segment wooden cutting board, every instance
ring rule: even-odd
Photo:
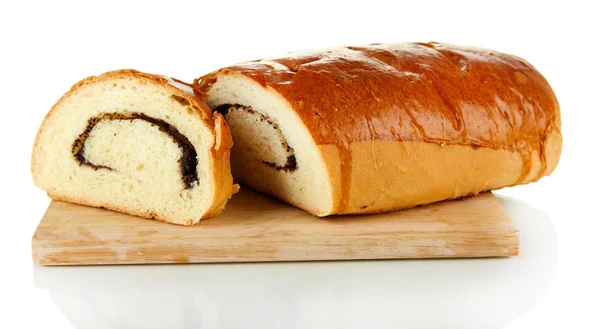
[[[36,264],[51,265],[233,262],[328,260],[418,258],[480,257],[514,256],[518,254],[519,232],[498,201],[492,193],[486,193],[463,200],[443,202],[401,211],[371,215],[318,218],[268,197],[244,189],[232,198],[221,215],[201,221],[198,225],[185,227],[144,219],[107,210],[53,201],[41,221],[32,239],[33,258]]]

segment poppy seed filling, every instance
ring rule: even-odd
[[[85,156],[85,143],[91,132],[100,121],[107,120],[126,120],[130,121],[137,120],[143,120],[158,128],[162,132],[166,133],[181,150],[181,156],[178,161],[180,165],[181,177],[186,189],[192,188],[198,181],[197,166],[198,162],[197,157],[197,153],[194,147],[187,137],[180,133],[175,127],[161,119],[154,118],[138,112],[126,113],[102,113],[89,119],[85,129],[74,142],[72,148],[72,153],[74,157],[81,165],[90,167],[96,170],[100,169],[115,170],[106,166],[94,164],[88,161]]]
[[[227,116],[230,111],[244,111],[252,115],[257,116],[260,121],[269,124],[272,128],[276,130],[278,135],[279,135],[281,146],[285,151],[287,153],[286,162],[281,164],[266,161],[262,161],[264,164],[277,170],[282,170],[288,172],[293,172],[298,168],[297,161],[294,153],[294,149],[288,144],[278,124],[269,117],[255,110],[250,106],[246,106],[238,104],[222,104],[213,110],[223,115],[227,120]]]

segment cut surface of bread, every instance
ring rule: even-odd
[[[224,115],[230,126],[235,145],[232,150],[232,172],[237,181],[254,189],[277,197],[316,215],[376,213],[477,194],[484,191],[533,182],[551,173],[558,164],[562,146],[559,104],[549,84],[533,66],[518,57],[486,49],[436,43],[398,43],[299,51],[279,57],[242,63],[221,69],[197,79],[196,85],[212,109]]]
[[[214,215],[220,212],[231,195],[237,191],[237,186],[233,184],[229,164],[229,154],[232,143],[228,127],[220,114],[211,112],[203,101],[195,96],[193,87],[172,79],[131,70],[120,70],[85,79],[78,83],[58,101],[45,118],[38,133],[32,154],[32,172],[35,183],[53,199],[110,209],[143,217],[184,225],[196,224],[202,218]]]
[[[318,148],[300,119],[281,96],[262,88],[252,80],[247,78],[227,75],[221,77],[212,90],[207,100],[217,113],[223,113],[231,130],[235,143],[231,156],[232,172],[237,182],[251,187],[259,191],[276,196],[287,202],[304,209],[310,209],[314,215],[328,215],[333,205],[330,182],[327,169]]]

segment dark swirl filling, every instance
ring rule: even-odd
[[[154,118],[138,112],[127,113],[102,113],[89,119],[85,129],[74,142],[72,148],[72,153],[74,157],[81,165],[90,167],[96,170],[100,169],[115,170],[109,167],[92,163],[87,160],[85,156],[85,144],[90,133],[99,122],[105,120],[126,120],[130,121],[137,120],[143,120],[158,128],[162,132],[166,133],[180,149],[182,154],[178,161],[180,165],[181,176],[186,189],[192,188],[198,181],[197,166],[198,162],[197,157],[197,153],[194,147],[187,137],[182,134],[172,125],[160,119]]]
[[[265,122],[275,129],[279,137],[281,146],[286,151],[286,163],[275,163],[266,161],[262,161],[264,164],[277,170],[281,170],[291,172],[298,168],[296,159],[293,148],[289,145],[277,123],[270,118],[255,110],[250,106],[246,106],[238,104],[224,104],[215,108],[214,111],[222,114],[227,120],[227,116],[230,111],[244,111],[254,116],[258,116],[258,118],[261,122]]]

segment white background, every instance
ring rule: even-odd
[[[81,328],[194,327],[319,327],[502,328],[600,328],[598,241],[600,218],[597,210],[599,105],[600,77],[598,45],[599,11],[591,6],[595,1],[529,2],[525,1],[421,2],[346,1],[341,5],[325,1],[215,2],[125,2],[3,1],[0,5],[1,202],[0,255],[0,328]],[[30,255],[30,238],[50,199],[33,185],[29,171],[29,159],[34,136],[47,110],[74,83],[87,76],[119,68],[130,68],[169,75],[188,81],[221,66],[298,49],[397,41],[439,41],[490,48],[524,57],[545,75],[559,98],[562,108],[564,147],[561,162],[553,175],[534,184],[502,190],[502,201],[522,231],[522,255],[509,260],[346,262],[329,263],[137,267],[42,268],[33,266]]]

